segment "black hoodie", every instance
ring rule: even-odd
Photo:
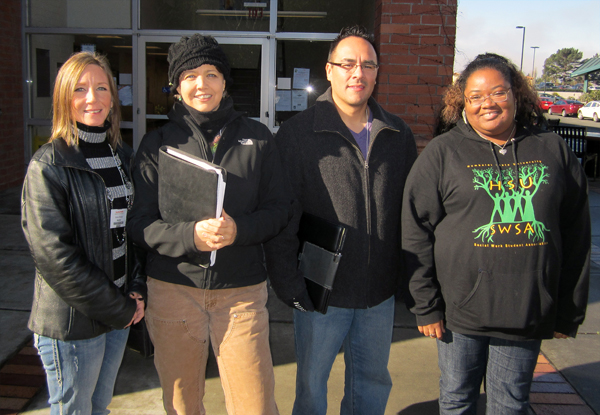
[[[551,338],[554,331],[574,336],[585,315],[588,294],[591,235],[586,177],[576,157],[561,137],[556,134],[536,129],[518,128],[513,142],[508,142],[502,155],[499,147],[477,135],[471,127],[460,121],[458,126],[433,140],[418,158],[408,177],[404,196],[402,230],[404,252],[409,269],[411,294],[414,301],[410,310],[417,315],[418,325],[427,325],[445,319],[448,328],[462,334],[485,335],[515,340]]]

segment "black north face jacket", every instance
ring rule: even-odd
[[[161,146],[168,145],[211,161],[211,152],[198,126],[182,103],[177,102],[169,114],[170,122],[161,128],[149,133],[144,137],[136,155],[132,174],[137,195],[126,227],[134,241],[149,251],[146,266],[148,276],[162,281],[206,289],[217,289],[243,287],[258,284],[266,279],[262,244],[277,234],[287,223],[291,214],[291,196],[285,180],[278,152],[271,134],[266,126],[233,111],[224,127],[213,162],[227,169],[227,182],[223,209],[235,220],[237,227],[237,237],[233,244],[217,251],[216,264],[211,267],[205,268],[199,265],[208,254],[198,251],[194,243],[194,222],[171,224],[163,221],[158,203],[158,152]]]

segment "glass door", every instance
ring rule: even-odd
[[[169,45],[180,40],[180,36],[140,36],[138,45],[137,64],[136,63],[138,84],[137,92],[136,129],[134,140],[134,149],[138,146],[144,134],[165,124],[168,120],[167,114],[175,101],[168,84],[168,65],[167,58]],[[269,97],[268,92],[269,67],[268,62],[268,40],[264,38],[247,38],[215,37],[225,52],[230,63],[233,83],[227,90],[233,99],[235,109],[244,112],[249,117],[267,124],[268,120]]]

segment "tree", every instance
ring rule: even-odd
[[[552,80],[556,81],[559,80],[562,84],[568,79],[570,79],[570,73],[578,67],[583,55],[584,54],[577,49],[573,48],[564,48],[559,50],[546,59],[544,65],[544,78],[547,80]]]
[[[600,90],[592,90],[587,93],[580,96],[578,100],[582,101],[583,102],[587,102],[595,100],[600,100]]]
[[[531,242],[545,241],[545,232],[549,231],[543,223],[536,220],[533,202],[534,197],[542,185],[548,185],[548,167],[541,163],[531,163],[519,167],[518,176],[513,168],[499,171],[491,167],[483,169],[472,169],[474,176],[473,181],[475,190],[484,190],[494,203],[489,223],[481,226],[472,232],[476,235],[474,239],[479,239],[484,243],[493,243],[497,228],[500,233],[509,232],[512,227],[518,231],[517,235],[523,232]]]

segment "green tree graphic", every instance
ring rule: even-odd
[[[534,163],[519,167],[518,179],[515,170],[511,168],[503,170],[501,176],[499,171],[491,167],[483,169],[473,169],[474,177],[473,181],[475,190],[484,190],[495,203],[491,214],[489,223],[479,227],[472,232],[476,234],[475,239],[479,239],[486,243],[493,242],[494,230],[499,228],[493,225],[529,223],[526,233],[528,238],[534,241],[545,240],[544,232],[548,230],[544,224],[536,220],[533,203],[533,199],[542,184],[548,184],[547,178],[549,177],[546,166],[540,163]]]

